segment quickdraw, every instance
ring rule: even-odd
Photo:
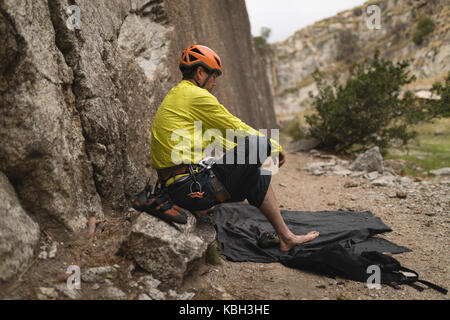
[[[191,165],[189,165],[189,168],[190,174],[193,180],[192,184],[190,186],[190,192],[187,196],[193,199],[202,199],[205,193],[206,192],[202,192],[202,188],[200,183],[196,180],[195,175],[193,169]],[[199,191],[194,192],[193,190],[193,186],[196,185],[197,185],[199,189]]]

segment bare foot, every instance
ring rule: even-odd
[[[309,242],[313,240],[319,236],[319,232],[315,231],[312,231],[305,235],[295,235],[288,239],[282,239],[280,236],[280,250],[285,252],[290,250],[294,247],[301,244]]]

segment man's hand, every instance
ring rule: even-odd
[[[283,151],[279,153],[279,168],[281,168],[281,167],[286,161],[286,155],[284,151]]]

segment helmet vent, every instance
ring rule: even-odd
[[[190,50],[192,51],[202,55],[203,57],[204,55],[201,51],[196,48]]]
[[[216,57],[215,59],[219,67],[222,67],[220,62]]]
[[[195,57],[190,54],[189,53],[189,58],[190,62],[194,62],[195,61],[199,59]]]

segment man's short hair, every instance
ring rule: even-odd
[[[183,77],[183,79],[193,79],[198,67],[199,67],[202,65],[198,65],[191,67],[186,67],[182,65],[180,65],[180,69],[182,73]],[[212,71],[202,66],[203,68],[206,73],[210,74],[214,71]]]

